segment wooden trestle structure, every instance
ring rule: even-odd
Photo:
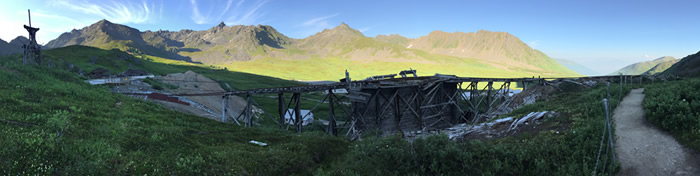
[[[346,136],[356,136],[366,130],[380,130],[388,134],[442,129],[458,123],[471,123],[478,122],[481,114],[488,113],[494,110],[496,106],[505,100],[509,92],[511,83],[519,83],[525,88],[532,85],[546,85],[547,80],[564,79],[583,79],[610,80],[619,78],[620,82],[631,82],[635,77],[642,81],[642,76],[622,75],[572,78],[478,78],[437,75],[426,77],[411,77],[375,80],[345,82],[321,85],[313,85],[292,87],[266,88],[249,90],[233,91],[224,93],[222,121],[232,119],[237,123],[240,118],[245,126],[253,126],[253,106],[259,106],[250,96],[257,94],[277,94],[278,111],[275,115],[262,111],[263,114],[279,124],[280,128],[287,129],[292,125],[297,132],[303,132],[303,119],[307,116],[321,104],[328,103],[329,110],[328,123],[325,130],[332,135],[337,135],[339,126],[336,119],[340,114],[348,118],[342,126],[347,129]],[[226,106],[227,97],[232,95],[245,96],[248,102],[245,110],[236,116],[227,116]],[[306,114],[302,114],[300,104],[302,93],[314,92],[327,91],[325,97],[319,102]],[[349,92],[343,95],[334,93],[335,89],[345,89]],[[285,119],[287,115],[291,116],[293,124],[285,124]],[[495,82],[502,83],[498,89],[493,86]],[[291,98],[286,98],[284,94],[292,94]]]

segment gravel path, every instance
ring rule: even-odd
[[[621,164],[621,170],[618,175],[625,176],[668,175],[700,175],[700,157],[697,153],[687,149],[679,144],[672,136],[667,133],[656,128],[645,120],[642,104],[644,97],[644,88],[632,90],[630,94],[626,96],[618,107],[615,109],[613,117],[616,125],[616,138],[615,149],[618,159]]]

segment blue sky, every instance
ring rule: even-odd
[[[202,30],[210,28],[223,21],[228,25],[253,25],[260,24],[271,25],[284,34],[293,38],[303,38],[327,28],[331,28],[343,22],[371,37],[381,34],[398,34],[412,38],[423,36],[434,30],[472,32],[482,29],[507,32],[519,37],[522,41],[552,57],[573,60],[601,73],[608,73],[632,63],[668,55],[680,58],[700,51],[700,13],[696,13],[700,6],[700,1],[682,0],[648,1],[644,0],[626,1],[607,0],[603,1],[594,0],[568,1],[553,0],[549,1],[496,0],[490,1],[450,1],[446,0],[424,1],[403,0],[399,1],[376,1],[354,0],[350,1],[292,0],[142,0],[101,1],[94,0],[0,0],[0,27],[0,38],[7,41],[19,35],[27,35],[21,26],[27,23],[26,9],[32,9],[33,25],[41,28],[37,40],[44,44],[64,32],[84,27],[101,19],[105,19],[142,30],[174,30],[187,29]]]

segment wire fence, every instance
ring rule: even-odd
[[[605,114],[605,121],[601,136],[599,148],[593,173],[594,176],[599,175],[605,175],[607,171],[607,175],[612,175],[615,168],[616,159],[615,152],[615,142],[613,134],[613,122],[610,116],[610,104],[609,100],[611,100],[610,91],[610,82],[607,85],[607,97],[602,100],[604,108]],[[627,84],[632,83],[630,79],[620,74],[619,93],[619,100],[617,101],[621,102],[624,97],[623,86]],[[643,84],[642,83],[642,78],[640,77],[639,85]],[[602,148],[605,147],[605,150]]]

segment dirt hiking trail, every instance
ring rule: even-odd
[[[700,175],[700,163],[698,153],[692,151],[682,146],[669,134],[656,128],[645,119],[642,104],[644,97],[643,88],[639,88],[631,91],[616,108],[614,112],[615,127],[616,133],[615,151],[618,159],[621,164],[621,169],[618,175],[623,176],[642,176],[651,175],[655,176],[670,175]]]

